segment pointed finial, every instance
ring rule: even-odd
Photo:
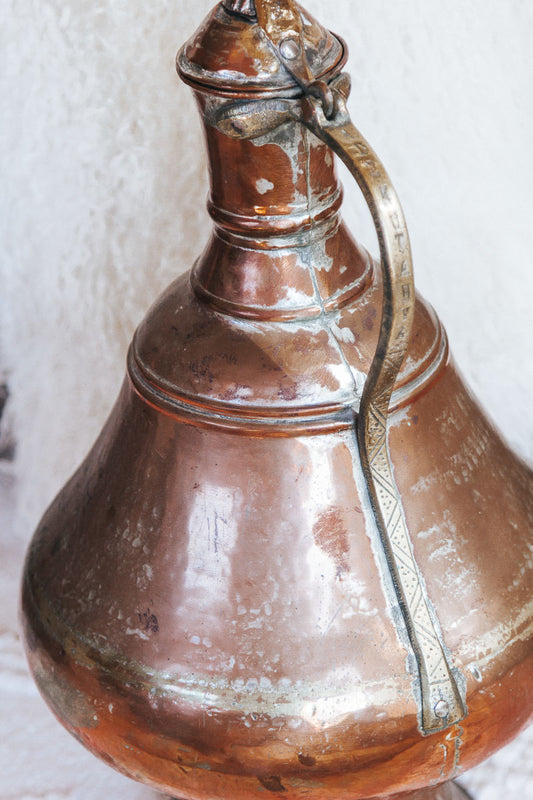
[[[223,5],[225,9],[231,12],[239,14],[243,16],[252,17],[256,17],[256,9],[254,0],[223,0]]]

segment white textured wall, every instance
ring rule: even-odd
[[[180,85],[172,66],[177,47],[195,29],[211,6],[211,0],[177,0],[148,3],[137,0],[82,0],[66,4],[57,0],[3,0],[0,153],[3,188],[0,213],[1,291],[0,360],[8,372],[12,395],[9,411],[18,443],[19,535],[27,537],[47,503],[82,458],[104,421],[123,377],[126,346],[145,309],[175,274],[189,267],[207,237],[206,184],[200,129],[188,88]],[[383,158],[402,198],[412,237],[418,286],[437,308],[448,329],[452,346],[467,378],[515,447],[533,459],[531,320],[533,313],[533,197],[533,4],[528,0],[365,0],[307,1],[308,9],[349,41],[354,88],[350,106],[353,118]],[[373,245],[373,234],[354,187],[349,186],[346,212],[361,239]]]

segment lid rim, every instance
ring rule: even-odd
[[[287,83],[273,84],[269,85],[264,82],[264,78],[254,78],[243,75],[240,79],[229,79],[227,70],[224,75],[217,76],[217,73],[210,72],[194,65],[186,55],[187,42],[178,51],[176,58],[176,69],[181,80],[186,84],[197,90],[225,97],[254,98],[277,95],[290,98],[303,96],[303,92],[298,83],[287,73]],[[314,75],[316,80],[321,80],[340,72],[345,65],[348,58],[348,50],[345,41],[337,34],[329,32],[341,49],[335,62]]]

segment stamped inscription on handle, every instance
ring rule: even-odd
[[[459,688],[456,674],[449,663],[442,636],[415,559],[401,499],[394,477],[388,450],[387,419],[391,395],[407,349],[413,319],[415,295],[409,237],[403,213],[397,195],[383,166],[374,152],[349,119],[342,96],[336,96],[336,114],[328,121],[316,99],[309,97],[311,112],[307,120],[309,127],[339,155],[359,184],[373,217],[379,239],[384,288],[382,316],[378,346],[364,388],[357,420],[357,436],[362,465],[371,502],[398,600],[418,667],[420,681],[423,730],[428,733],[448,726],[461,720],[467,713]]]

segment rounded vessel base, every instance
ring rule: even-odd
[[[379,800],[473,800],[469,794],[457,784],[451,781],[436,787],[429,787],[411,792],[396,794]],[[378,798],[368,798],[368,800],[378,800]]]
[[[474,800],[463,788],[451,781],[436,787],[429,787],[412,792],[390,795],[386,797],[370,797],[366,800]],[[169,798],[169,800],[181,800],[178,798]]]

